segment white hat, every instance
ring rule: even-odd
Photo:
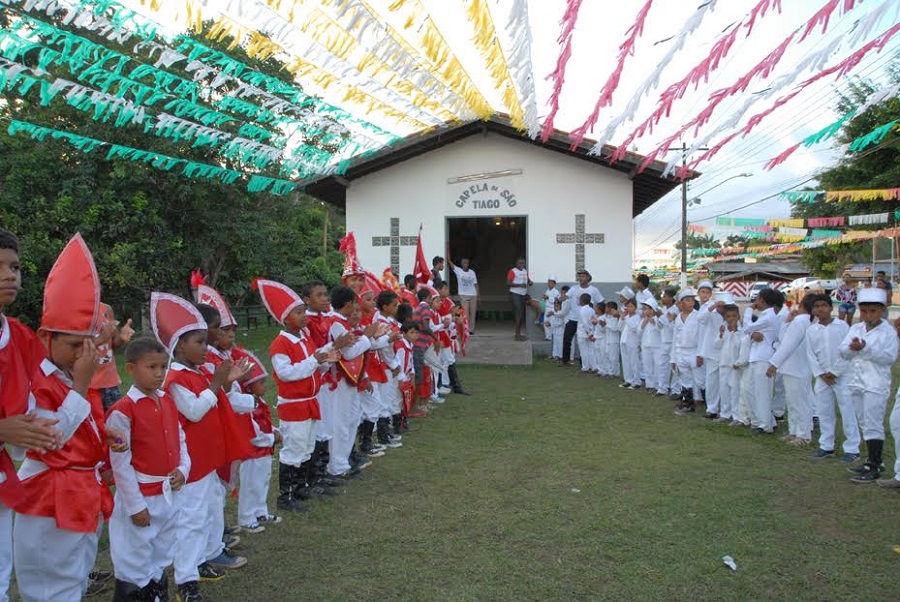
[[[631,288],[625,285],[621,290],[616,293],[618,295],[626,299],[634,299],[635,295]]]
[[[707,288],[711,290],[711,292],[714,288],[714,286],[709,280],[705,280],[700,282],[697,288],[698,290],[703,288]]]
[[[887,305],[887,295],[885,290],[873,287],[871,288],[864,288],[859,291],[857,299],[859,304],[868,303],[876,303],[884,305]]]
[[[548,274],[547,280],[550,281],[557,282],[557,278],[555,274],[550,274],[549,276]]]
[[[734,304],[735,300],[733,294],[728,291],[716,291],[713,298],[717,302],[721,301],[723,303],[727,305],[730,304]]]
[[[640,303],[649,307],[655,312],[659,309],[658,305],[655,299],[651,296],[645,296],[645,298],[641,299]]]
[[[688,297],[696,297],[694,290],[689,287],[684,289],[678,293],[677,300],[680,301]]]

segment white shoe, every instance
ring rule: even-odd
[[[437,404],[441,404],[445,402],[445,399],[436,394],[432,395],[429,399],[431,403]]]
[[[452,393],[452,389],[448,387],[443,387],[443,386],[438,389],[438,394],[442,395],[446,395]]]

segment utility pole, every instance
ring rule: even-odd
[[[687,232],[688,228],[687,213],[687,178],[684,172],[681,185],[682,191],[681,216],[681,251],[680,274],[680,288],[683,289],[687,286]],[[682,167],[686,169],[686,156],[687,146],[684,141],[681,148],[682,152]]]

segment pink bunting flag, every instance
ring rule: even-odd
[[[709,159],[719,152],[723,146],[738,136],[745,137],[760,123],[779,108],[797,96],[806,88],[817,81],[833,74],[837,74],[838,78],[844,77],[857,66],[868,53],[874,50],[880,52],[886,45],[900,30],[900,21],[889,29],[852,53],[839,63],[823,70],[799,84],[793,92],[780,98],[769,108],[750,117],[746,125],[741,129],[725,138],[705,152],[697,159],[693,161],[686,167],[679,168],[679,176],[684,177],[700,163]]]
[[[764,169],[768,171],[779,165],[785,161],[800,147],[800,143],[797,143],[784,151],[775,157],[765,164]]]
[[[572,142],[571,147],[573,151],[583,140],[587,132],[592,130],[598,119],[600,110],[606,106],[611,105],[613,94],[618,86],[627,56],[633,55],[636,40],[642,34],[647,15],[654,0],[647,0],[638,13],[634,23],[626,33],[626,39],[619,47],[619,53],[616,67],[607,79],[591,114],[585,122],[571,133],[570,138]]]
[[[545,78],[553,81],[553,90],[549,100],[550,112],[545,119],[541,132],[541,139],[546,143],[554,129],[554,120],[559,108],[559,99],[565,78],[566,67],[571,55],[572,36],[579,10],[583,0],[567,0],[566,10],[560,22],[562,27],[558,41],[561,46],[561,51],[557,61],[555,71]]]

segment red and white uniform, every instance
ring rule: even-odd
[[[315,435],[316,441],[327,441],[331,439],[330,418],[333,407],[331,400],[333,385],[331,372],[325,372],[323,376],[324,380],[318,396],[321,414],[321,418],[317,421]],[[328,335],[334,314],[330,311],[326,312],[315,312],[307,311],[307,334],[311,339],[316,349],[330,349]]]
[[[405,416],[411,408],[415,398],[415,370],[413,362],[413,344],[403,338],[394,342],[395,365],[400,369],[396,377],[397,389],[397,396],[394,402],[394,413],[401,413]]]
[[[46,354],[45,349],[33,331],[16,320],[0,314],[0,419],[27,412],[32,377]],[[0,441],[0,602],[6,602],[13,563],[13,545],[12,541],[13,519],[12,508],[22,495],[22,489],[12,460],[2,441]]]
[[[374,422],[385,415],[383,411],[384,404],[381,397],[381,385],[388,383],[388,370],[382,358],[381,352],[390,346],[389,333],[373,341],[370,349],[366,352],[365,373],[372,386],[372,392],[361,390],[360,395],[362,419]],[[359,325],[364,326],[372,324],[378,312],[373,312],[363,316]]]
[[[318,398],[325,382],[323,372],[327,364],[320,364],[315,356],[318,347],[309,332],[302,331],[295,335],[282,330],[271,344],[269,350],[278,397],[276,410],[279,421],[279,428],[284,440],[279,455],[280,462],[297,467],[310,459],[315,447],[316,425],[322,417]]]
[[[121,431],[130,448],[124,452],[111,452],[110,459],[116,483],[115,504],[109,523],[110,551],[116,578],[143,588],[151,581],[158,581],[167,567],[175,562],[175,545],[179,532],[182,492],[171,490],[169,476],[176,469],[187,478],[191,465],[184,432],[179,421],[179,413],[172,398],[163,391],[157,391],[158,400],[154,400],[132,386],[123,398],[110,408],[107,415],[107,425]],[[150,516],[150,526],[137,527],[130,517],[146,509]]]
[[[61,431],[64,444],[61,449],[44,453],[28,452],[18,474],[22,482],[23,495],[14,508],[18,514],[14,528],[14,550],[16,577],[23,601],[80,600],[87,583],[87,577],[96,557],[98,540],[103,518],[108,518],[112,510],[112,494],[99,475],[108,465],[107,449],[103,435],[104,419],[100,396],[90,395],[88,400],[71,389],[72,380],[49,360],[45,358],[33,378],[29,407],[35,407],[39,416],[60,420],[55,426]]]
[[[358,367],[364,360],[364,354],[372,346],[368,337],[362,336],[354,344],[341,349],[341,359],[332,372],[336,380],[336,384],[331,396],[333,407],[330,426],[332,438],[329,442],[329,461],[327,470],[332,475],[342,474],[350,470],[349,458],[356,436],[361,417],[360,398],[357,388],[358,381],[352,381]],[[335,313],[329,332],[329,342],[332,343],[350,330],[347,318]]]
[[[373,385],[379,392],[381,407],[378,418],[388,418],[395,414],[400,413],[400,402],[397,390],[397,381],[392,372],[397,366],[394,344],[390,343],[390,335],[400,332],[399,324],[395,318],[383,316],[380,312],[376,312],[373,321],[380,324],[387,324],[390,329],[386,344],[376,352],[382,366],[384,381],[377,381],[373,378]]]

